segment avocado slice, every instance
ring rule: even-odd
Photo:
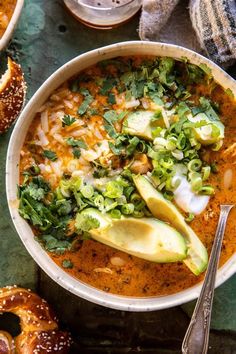
[[[153,130],[158,126],[164,126],[163,120],[160,115],[160,119],[154,119],[155,115],[155,112],[151,111],[143,110],[136,110],[138,111],[131,112],[126,118],[123,123],[122,133],[141,137],[142,138],[148,140],[153,140],[152,133]]]
[[[203,145],[210,145],[218,142],[224,139],[224,127],[223,123],[219,120],[212,120],[204,113],[199,113],[193,117],[191,115],[188,119],[192,122],[196,123],[202,121],[206,123],[206,124],[201,127],[197,127],[197,128],[193,127],[193,129],[196,139]]]
[[[185,238],[188,250],[187,253],[187,258],[183,260],[186,265],[195,275],[199,275],[201,273],[206,269],[208,262],[208,256],[207,251],[205,247],[192,229],[186,223],[182,215],[174,205],[169,201],[165,199],[161,193],[159,193],[145,177],[140,175],[136,175],[132,177],[138,190],[154,217],[168,222],[178,230]]]
[[[100,224],[98,228],[90,230],[91,237],[96,240],[109,246],[135,256],[144,259],[155,262],[161,263],[181,261],[186,258],[187,250],[186,244],[181,234],[167,224],[154,218],[143,218],[121,217],[121,219],[112,219],[108,214],[103,214],[97,210],[92,208],[89,208],[82,211],[81,215],[86,215],[98,220]]]

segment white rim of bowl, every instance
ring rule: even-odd
[[[213,76],[220,77],[215,79],[222,87],[231,89],[236,97],[236,82],[225,72],[219,67],[206,58],[188,49],[179,46],[162,43],[139,41],[128,41],[114,44],[90,51],[79,56],[66,63],[49,77],[36,92],[24,109],[19,118],[16,124],[10,139],[7,155],[6,172],[6,187],[8,204],[14,225],[23,243],[28,251],[40,267],[56,282],[64,288],[74,294],[84,299],[103,306],[120,310],[133,311],[147,311],[158,310],[176,306],[188,302],[197,298],[201,289],[201,283],[180,292],[170,295],[158,297],[150,297],[142,298],[122,296],[111,294],[95,288],[82,282],[71,276],[58,266],[52,260],[38,243],[33,238],[33,233],[28,223],[19,216],[17,209],[13,204],[16,199],[16,184],[14,178],[19,175],[18,166],[13,164],[15,150],[14,145],[22,146],[24,140],[19,138],[18,131],[22,129],[23,122],[35,105],[39,108],[51,94],[53,90],[70,77],[92,64],[86,64],[89,62],[95,63],[107,59],[119,56],[132,55],[148,55],[147,52],[157,56],[170,56],[177,59],[188,55],[189,61],[195,64],[205,63],[211,68]],[[236,272],[236,253],[217,271],[216,288],[220,285]],[[34,107],[34,111],[28,124],[32,121],[36,111]],[[137,53],[142,48],[146,53]],[[53,85],[53,82],[58,80],[59,83]],[[16,160],[19,161],[19,152]],[[72,75],[68,73],[71,68]],[[79,68],[81,62],[84,64]]]
[[[17,24],[21,14],[22,8],[23,10],[24,0],[17,0],[15,8],[13,14],[7,27],[1,39],[0,40],[0,51],[4,49],[6,47],[12,36],[15,28]]]

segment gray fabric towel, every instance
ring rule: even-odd
[[[143,0],[143,7],[140,22],[139,33],[141,40],[166,41],[163,32],[167,30],[169,34],[168,42],[179,44],[182,42],[184,46],[200,51],[198,45],[193,45],[194,41],[189,42],[189,37],[197,37],[201,48],[205,51],[208,57],[223,67],[227,67],[233,64],[236,60],[236,0],[192,0],[188,3],[189,11],[186,11],[186,1],[181,0]],[[172,23],[184,20],[184,25],[180,24],[176,25]],[[192,24],[192,29],[189,23],[189,12]],[[192,32],[196,32],[191,36],[188,34]],[[185,23],[189,26],[186,28]]]

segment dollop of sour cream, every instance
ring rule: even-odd
[[[180,181],[179,186],[175,189],[174,194],[174,199],[176,203],[180,208],[186,212],[191,213],[195,215],[197,215],[204,211],[205,207],[206,208],[210,198],[209,196],[202,195],[198,195],[193,192],[190,184],[185,176],[178,174],[173,177],[177,179]]]

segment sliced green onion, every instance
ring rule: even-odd
[[[189,171],[193,172],[198,171],[200,170],[202,165],[202,161],[199,159],[194,159],[190,161],[187,166]]]
[[[188,159],[192,160],[196,158],[198,158],[198,154],[196,150],[197,149],[192,149],[184,151],[184,157],[188,158]]]
[[[167,139],[166,148],[167,150],[171,151],[176,149],[177,138],[173,136],[169,136]]]
[[[165,138],[166,132],[167,134],[167,129],[163,128],[160,133],[160,136],[164,138]]]
[[[154,170],[151,176],[151,181],[153,182],[154,186],[158,187],[157,186],[161,183],[161,181],[159,177],[155,175],[155,171]]]
[[[55,190],[55,192],[57,200],[60,200],[65,199],[64,195],[62,193],[60,188],[58,186]]]
[[[127,203],[127,200],[125,195],[120,196],[122,197],[116,198],[116,203],[117,201],[118,205],[123,205]]]
[[[172,179],[170,178],[168,178],[165,183],[165,186],[166,190],[171,191],[173,191]]]
[[[116,209],[112,209],[114,210],[111,210],[110,215],[113,219],[120,219],[121,218],[121,214],[120,210]]]
[[[103,210],[104,208],[104,203],[105,201],[103,196],[101,195],[97,195],[94,199],[94,204],[99,210]]]
[[[135,204],[135,210],[141,211],[145,206],[145,201],[144,200],[140,200],[139,202]]]
[[[183,151],[177,150],[178,149],[171,151],[172,156],[176,158],[178,160],[182,160],[184,157]]]
[[[161,132],[163,128],[159,127],[156,127],[156,128],[152,130],[152,137],[154,138],[159,137]]]
[[[73,191],[79,191],[81,188],[83,184],[83,180],[79,177],[72,177],[72,179],[70,181],[70,189]]]
[[[184,133],[180,133],[178,137],[176,145],[179,150],[184,150],[184,149],[186,145],[186,137]]]
[[[203,186],[199,191],[198,190],[199,194],[208,195],[213,195],[215,192],[213,187],[208,185]]]
[[[172,190],[175,190],[179,186],[181,182],[181,178],[177,176],[175,176],[171,178],[171,184]]]
[[[189,213],[188,217],[185,218],[186,223],[187,222],[191,222],[195,217],[196,216],[192,213]]]
[[[191,182],[191,187],[193,191],[198,192],[201,190],[202,186],[202,179],[199,175],[198,177],[192,179]]]
[[[198,145],[198,141],[193,137],[192,136],[189,140],[192,147]]]
[[[94,189],[92,185],[86,185],[81,188],[81,192],[84,197],[84,198],[88,198],[88,199],[92,198],[92,197],[94,193]]]
[[[62,179],[59,184],[60,189],[62,194],[63,194],[64,197],[69,197],[70,195],[70,189],[71,181],[69,180],[64,180]]]
[[[166,146],[167,140],[161,137],[158,137],[154,139],[153,143],[155,146],[159,146],[163,148],[164,147]]]
[[[203,166],[201,172],[202,170],[202,177],[203,181],[207,180],[209,178],[211,170],[211,167],[209,166]]]
[[[144,212],[142,211],[134,210],[133,215],[135,218],[142,218],[144,216]]]
[[[169,191],[165,191],[164,194],[163,194],[166,199],[171,201],[172,199],[173,201],[174,196],[173,192]]]
[[[122,186],[122,187],[126,187],[130,186],[129,180],[128,182],[124,177],[123,179],[120,175],[116,180],[116,182]]]
[[[119,182],[113,181],[111,181],[106,184],[106,191],[102,194],[106,197],[114,199],[117,198],[121,197],[123,193],[123,186],[118,183]]]
[[[160,159],[160,165],[167,169],[171,168],[174,164],[174,163],[173,159],[169,158],[165,158],[167,159]]]
[[[161,190],[164,188],[166,183],[164,182],[160,184],[159,183],[158,189]]]
[[[152,217],[153,216],[152,213],[148,210],[149,209],[145,207],[144,209],[143,207],[143,212],[146,217]]]
[[[130,203],[126,203],[128,204],[122,205],[121,210],[122,214],[127,215],[133,214],[135,207],[134,209],[134,204]]]
[[[118,204],[111,199],[109,198],[105,198],[104,205],[106,211],[109,211],[117,207]]]
[[[122,176],[131,181],[133,180],[132,173],[127,167],[125,168],[124,169],[121,174]]]
[[[158,160],[159,156],[159,152],[158,151],[154,151],[153,149],[149,147],[148,150],[148,155],[147,153],[148,157],[149,157],[154,160]]]
[[[141,196],[139,194],[135,193],[133,193],[130,198],[130,201],[134,204],[138,203],[138,201],[139,203],[141,199],[142,200]]]
[[[134,190],[134,188],[135,187],[131,186],[124,189],[124,194],[127,199],[129,199],[131,195]]]
[[[221,140],[212,145],[211,149],[214,151],[217,151],[221,149],[219,148],[221,148],[223,144],[223,140]]]

